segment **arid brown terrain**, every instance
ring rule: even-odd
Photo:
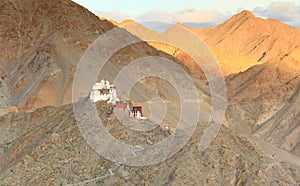
[[[155,42],[155,40],[161,37],[167,37],[171,31],[179,27],[189,30],[194,34],[195,34],[208,45],[214,54],[224,74],[227,75],[234,73],[238,73],[246,70],[252,66],[264,63],[271,60],[274,61],[274,58],[285,55],[295,49],[300,45],[300,29],[286,25],[278,20],[272,19],[264,19],[256,17],[249,11],[243,11],[240,13],[235,15],[225,22],[215,28],[190,28],[182,24],[177,24],[167,30],[161,35],[157,32],[149,29],[142,25],[132,20],[127,20],[120,23],[112,21],[117,26],[123,27],[133,34],[141,38],[153,38],[154,41],[150,41],[148,42],[156,48],[174,56],[186,63],[190,62],[191,58],[177,48],[164,43]]]
[[[286,25],[277,20],[256,18],[251,12],[243,11],[215,28],[190,28],[181,24],[172,27],[162,35],[132,21],[118,23],[100,19],[84,8],[69,0],[28,0],[24,1],[14,0],[5,0],[0,3],[0,93],[0,110],[3,114],[0,118],[0,185],[224,185],[300,185],[300,29]],[[72,89],[74,73],[83,53],[95,40],[117,26],[126,27],[119,34],[111,38],[112,43],[117,39],[134,40],[139,42],[121,49],[110,58],[105,70],[101,76],[111,81],[122,68],[137,59],[149,56],[163,57],[179,65],[190,74],[199,94],[201,107],[200,112],[201,118],[192,137],[182,149],[169,159],[155,165],[140,167],[118,164],[101,156],[85,141],[76,122],[72,103]],[[142,41],[138,38],[151,35],[152,38],[167,37],[176,26],[189,30],[207,44],[216,58],[225,76],[228,103],[224,122],[219,132],[208,148],[203,151],[199,150],[199,143],[206,128],[210,127],[209,118],[211,105],[209,84],[206,80],[202,70],[197,66],[191,57],[176,47],[162,43]],[[91,107],[96,107],[104,125],[113,136],[125,143],[136,145],[150,145],[148,140],[157,142],[168,137],[172,132],[162,130],[160,126],[147,132],[132,131],[119,121],[111,106],[105,102],[92,103],[87,102]],[[148,106],[147,101],[159,96],[168,101],[169,112],[166,116],[165,123],[172,125],[178,113],[179,96],[175,92],[174,87],[167,82],[152,77],[137,83],[129,96],[134,102]],[[82,109],[82,115],[89,115],[89,110]],[[147,121],[135,121],[135,124],[145,124]],[[145,113],[149,115],[149,110],[145,107]]]
[[[0,107],[3,109],[13,106],[25,111],[31,111],[43,106],[59,106],[72,102],[72,86],[74,73],[82,55],[89,45],[101,35],[115,27],[111,22],[99,20],[96,16],[89,12],[84,8],[71,1],[38,1],[28,0],[26,1],[4,1],[0,3],[1,12],[0,22],[2,26],[0,31],[1,51],[0,57],[1,71],[1,90]],[[142,42],[127,47],[112,57],[111,62],[119,66],[126,64],[130,61],[150,54],[172,59],[172,57],[156,50],[152,47],[141,41]],[[119,60],[122,64],[116,64]],[[127,37],[135,37],[131,35]]]
[[[132,33],[144,39],[148,33],[148,38],[154,38],[167,37],[170,32],[177,27],[181,27],[190,31],[196,34],[208,45],[218,61],[223,72],[226,77],[227,93],[229,104],[226,117],[230,128],[245,135],[254,136],[258,137],[299,156],[300,132],[299,87],[300,89],[300,29],[286,25],[278,20],[257,18],[250,11],[244,11],[234,16],[224,23],[214,28],[190,28],[182,24],[178,24],[167,30],[161,35],[155,31],[150,30],[142,25],[133,21],[126,21],[119,23],[113,23],[125,28]],[[176,57],[189,67],[195,63],[191,57],[175,47],[157,42],[149,41],[149,43],[156,48]]]
[[[138,184],[149,185],[181,185],[193,183],[199,185],[266,185],[270,184],[281,185],[295,184],[300,182],[300,166],[286,162],[279,162],[272,158],[267,157],[253,146],[247,139],[223,126],[217,137],[209,148],[201,153],[198,149],[198,144],[206,124],[200,122],[192,138],[183,149],[171,158],[157,165],[142,167],[131,167],[117,164],[103,158],[92,149],[81,136],[72,113],[72,104],[57,108],[47,107],[39,109],[32,113],[11,113],[1,117],[1,133],[5,135],[0,146],[1,168],[0,180],[2,185],[65,185],[69,184],[82,185],[134,185]],[[146,133],[132,133],[118,121],[104,102],[97,104],[100,115],[107,128],[112,135],[131,144],[137,143],[145,144],[150,135],[158,139],[168,135],[159,129]]]

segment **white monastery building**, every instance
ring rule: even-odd
[[[117,101],[120,101],[118,97],[117,96],[116,87],[113,85],[108,81],[103,79],[103,80],[99,81],[101,82],[96,82],[93,87],[91,92],[90,93],[89,97],[90,101],[96,102],[99,101],[107,101],[112,104],[115,105]]]

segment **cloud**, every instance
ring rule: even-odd
[[[189,8],[182,11],[175,12],[171,12],[169,13],[164,10],[154,10],[144,13],[140,15],[132,16],[124,14],[120,11],[117,10],[113,11],[96,11],[96,14],[101,17],[105,17],[105,18],[114,20],[120,22],[127,19],[133,19],[141,22],[146,21],[156,21],[172,23],[196,23],[200,25],[207,25],[214,26],[219,24],[225,21],[229,16],[215,11],[205,11],[197,9],[193,9]]]
[[[253,10],[253,13],[258,16],[270,18],[274,18],[282,21],[295,26],[300,25],[300,4],[296,4],[295,2],[287,2],[279,1],[277,2],[273,2],[267,7],[266,8],[258,7]]]
[[[122,12],[117,10],[113,11],[102,11],[98,10],[97,12],[96,10],[96,14],[100,17],[102,17],[112,20],[119,22],[124,21],[122,20],[130,19],[130,16],[122,13]]]
[[[234,12],[227,12],[223,13],[216,11],[210,11],[202,10],[194,8],[187,8],[180,11],[167,12],[166,10],[160,9],[153,10],[137,15],[131,15],[123,14],[120,10],[110,11],[96,11],[97,15],[120,22],[127,19],[132,19],[136,20],[140,22],[147,21],[154,21],[167,22],[172,24],[177,23],[183,23],[193,25],[200,25],[200,27],[204,27],[208,26],[213,27],[222,23],[232,16]],[[267,7],[255,7],[252,11],[255,15],[264,18],[274,18],[294,26],[300,26],[300,3],[279,1],[270,3]],[[238,8],[236,13],[240,12],[243,9]]]
[[[138,17],[135,18],[139,21],[143,21],[147,20],[147,21],[151,20],[164,22],[177,23],[190,23],[209,24],[216,25],[221,23],[226,20],[227,16],[224,14],[214,11],[205,11],[197,9],[184,9],[186,10],[175,12],[171,12],[169,13],[163,10],[153,10],[138,16]]]

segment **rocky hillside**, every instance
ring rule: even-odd
[[[159,164],[143,167],[135,167],[120,165],[105,159],[95,152],[82,137],[75,120],[73,113],[72,104],[57,108],[53,107],[41,108],[31,113],[11,113],[1,117],[0,144],[0,185],[65,185],[69,184],[88,185],[135,185],[139,184],[150,185],[182,185],[192,183],[199,185],[268,185],[272,184],[279,185],[288,185],[300,183],[300,166],[287,162],[280,162],[272,158],[268,158],[245,138],[223,127],[215,140],[207,150],[200,152],[198,148],[201,137],[206,124],[200,122],[192,138],[185,147],[169,159]],[[91,107],[96,106],[104,125],[111,134],[120,140],[129,144],[151,145],[145,140],[149,139],[156,143],[170,135],[158,128],[147,132],[131,131],[118,121],[115,114],[111,112],[111,107],[105,103],[101,102],[96,105],[87,102]]]
[[[243,72],[229,75],[226,77],[228,98],[230,103],[227,112],[227,116],[228,120],[231,124],[230,128],[243,134],[257,137],[299,156],[300,139],[299,126],[300,128],[299,107],[300,75],[300,29],[286,25],[277,20],[271,19],[263,19],[255,17],[251,12],[244,11],[229,19],[229,20],[213,29],[190,29],[200,36],[212,49],[225,73],[227,65],[234,72],[234,68],[243,68]]]
[[[1,87],[1,91],[6,93],[1,99],[1,107],[14,106],[27,110],[33,110],[39,107],[49,105],[60,105],[71,101],[70,94],[70,88],[75,67],[86,48],[98,37],[106,31],[114,27],[111,23],[99,20],[85,9],[70,1],[62,0],[64,1],[32,1],[34,0],[22,1],[15,0],[13,1],[2,1],[0,5],[1,12],[0,21],[2,26],[0,30],[0,39],[1,43],[0,48],[1,52],[0,57],[2,77],[3,83],[6,85]]]
[[[117,43],[118,39],[138,41],[118,51],[111,57],[100,76],[112,82],[121,69],[131,62],[149,56],[162,57],[182,66],[185,71],[191,76],[201,97],[200,117],[205,121],[199,122],[191,140],[177,153],[169,159],[155,165],[140,167],[128,166],[110,161],[97,154],[82,137],[74,116],[72,105],[59,106],[71,102],[74,73],[81,56],[90,44],[97,38],[115,27],[112,23],[102,20],[85,9],[69,0],[38,1],[30,0],[24,1],[6,0],[0,3],[0,50],[0,109],[15,105],[21,110],[30,111],[38,109],[32,112],[9,113],[0,117],[0,185],[65,185],[69,184],[90,185],[186,185],[192,183],[199,185],[295,185],[300,183],[300,137],[300,114],[299,110],[300,94],[300,70],[299,29],[293,28],[271,19],[264,20],[253,16],[250,12],[244,11],[214,29],[191,29],[181,25],[176,25],[191,30],[203,38],[220,62],[223,72],[227,74],[226,83],[229,102],[225,121],[217,137],[205,151],[199,151],[199,144],[204,131],[211,126],[207,123],[210,113],[209,87],[204,84],[205,76],[200,68],[195,68],[195,63],[192,58],[177,48],[157,42],[147,43],[124,30],[109,38],[112,43]],[[128,129],[128,125],[153,125],[153,120],[133,121],[128,118],[122,124],[111,106],[103,102],[93,104],[84,100],[87,107],[80,107],[82,116],[88,118],[90,113],[90,108],[97,108],[104,125],[111,135],[124,143],[150,146],[167,138],[171,133],[158,127],[146,132],[140,132]],[[144,106],[146,114],[150,115],[149,105],[159,97],[165,101],[168,109],[165,123],[175,126],[178,118],[180,98],[172,84],[158,78],[150,77],[137,82],[130,93],[130,99]],[[145,36],[161,37],[157,32],[142,28]],[[166,38],[176,27],[172,27],[161,36]],[[81,72],[84,76],[92,72],[85,69]],[[193,112],[188,111],[189,117],[196,117]],[[144,65],[143,69],[150,70],[150,66]],[[165,65],[170,71],[174,71],[171,66]],[[134,25],[134,31],[142,25]],[[153,46],[166,52],[157,51]],[[127,26],[131,21],[122,23]],[[87,92],[82,96],[87,97]]]
[[[177,24],[172,27],[162,34],[162,37],[167,36],[177,27],[181,27],[190,31],[195,34],[208,45],[218,61],[224,74],[227,75],[244,71],[253,66],[264,63],[269,61],[278,55],[283,55],[287,54],[300,45],[300,29],[289,26],[275,19],[264,19],[255,17],[250,11],[243,11],[235,15],[225,22],[215,28],[190,28],[182,24]],[[139,24],[132,21],[124,21],[120,23],[113,22],[115,24],[125,28],[132,33],[142,38],[145,35],[149,35],[153,38],[157,38],[158,33],[150,30]],[[188,55],[174,47],[164,43],[150,42],[149,43],[156,48],[166,52],[186,63],[191,63],[192,59]],[[183,38],[187,36],[180,36]]]
[[[10,106],[17,106],[20,110],[31,111],[40,107],[49,105],[56,106],[66,104],[71,102],[72,95],[71,91],[72,87],[74,73],[82,55],[89,45],[93,42],[100,36],[115,27],[112,23],[104,20],[100,20],[86,9],[69,0],[57,0],[51,1],[43,0],[39,1],[29,0],[23,1],[15,0],[11,1],[5,0],[0,3],[0,21],[1,25],[0,32],[0,80],[1,84],[0,91],[2,96],[0,99],[0,108],[7,108]],[[176,61],[170,56],[158,51],[141,41],[141,42],[127,47],[113,56],[110,61],[120,68],[135,59],[151,55],[164,57]],[[127,39],[133,38],[137,40],[134,36],[127,34]]]
[[[228,96],[230,101],[230,108],[227,115],[231,123],[234,124],[230,127],[243,133],[257,136],[299,156],[299,147],[300,143],[299,132],[300,121],[299,116],[300,112],[298,107],[300,99],[299,95],[300,87],[300,59],[299,57],[300,51],[298,47],[291,52],[283,56],[279,56],[272,62],[252,67],[248,70],[242,73],[227,77]]]
[[[297,28],[289,26],[277,20],[273,19],[264,19],[255,17],[251,12],[247,11],[242,11],[242,12],[234,16],[224,23],[220,25],[213,29],[203,30],[199,35],[207,42],[209,46],[213,46],[219,48],[229,49],[234,52],[239,54],[243,54],[251,57],[260,63],[265,62],[275,57],[283,52],[289,52],[300,44],[300,30]]]
[[[286,25],[277,20],[271,19],[263,19],[255,17],[251,12],[243,11],[234,16],[224,23],[214,28],[189,28],[184,25],[180,24],[175,25],[161,35],[149,30],[141,25],[132,21],[126,21],[119,24],[131,32],[141,37],[148,34],[153,38],[166,37],[169,35],[178,27],[190,30],[206,42],[212,51],[219,63],[222,70],[226,77],[229,106],[227,112],[227,119],[230,128],[244,135],[257,137],[287,151],[299,156],[300,134],[299,129],[300,123],[299,101],[300,77],[300,39],[300,29]],[[149,41],[151,45],[170,54],[184,62],[188,66],[193,66],[193,59],[182,51],[175,47],[167,44]]]
[[[264,19],[256,17],[249,11],[243,11],[235,15],[225,22],[215,28],[207,28],[203,29],[197,28],[191,28],[185,27],[190,30],[204,40],[214,53],[221,66],[225,75],[236,73],[243,71],[255,65],[261,64],[269,61],[273,61],[279,55],[285,55],[291,52],[300,45],[300,29],[289,26],[275,19]]]

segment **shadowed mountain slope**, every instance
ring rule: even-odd
[[[0,98],[1,108],[6,108],[10,106],[16,106],[22,110],[31,111],[43,106],[51,105],[56,106],[72,102],[72,86],[74,73],[81,57],[90,44],[102,35],[115,27],[112,23],[104,20],[100,20],[86,9],[69,0],[60,0],[48,1],[44,0],[38,1],[31,0],[23,1],[16,0],[12,1],[5,0],[0,3],[0,21],[1,25],[0,34],[0,67],[1,85],[0,90],[2,97]],[[148,56],[160,56],[175,61],[175,59],[162,52],[156,50],[144,42],[140,41],[117,52],[110,60],[118,69],[136,59]],[[130,40],[130,38],[138,40],[134,35],[126,34],[124,29],[124,39]],[[111,42],[115,39],[112,35]]]

